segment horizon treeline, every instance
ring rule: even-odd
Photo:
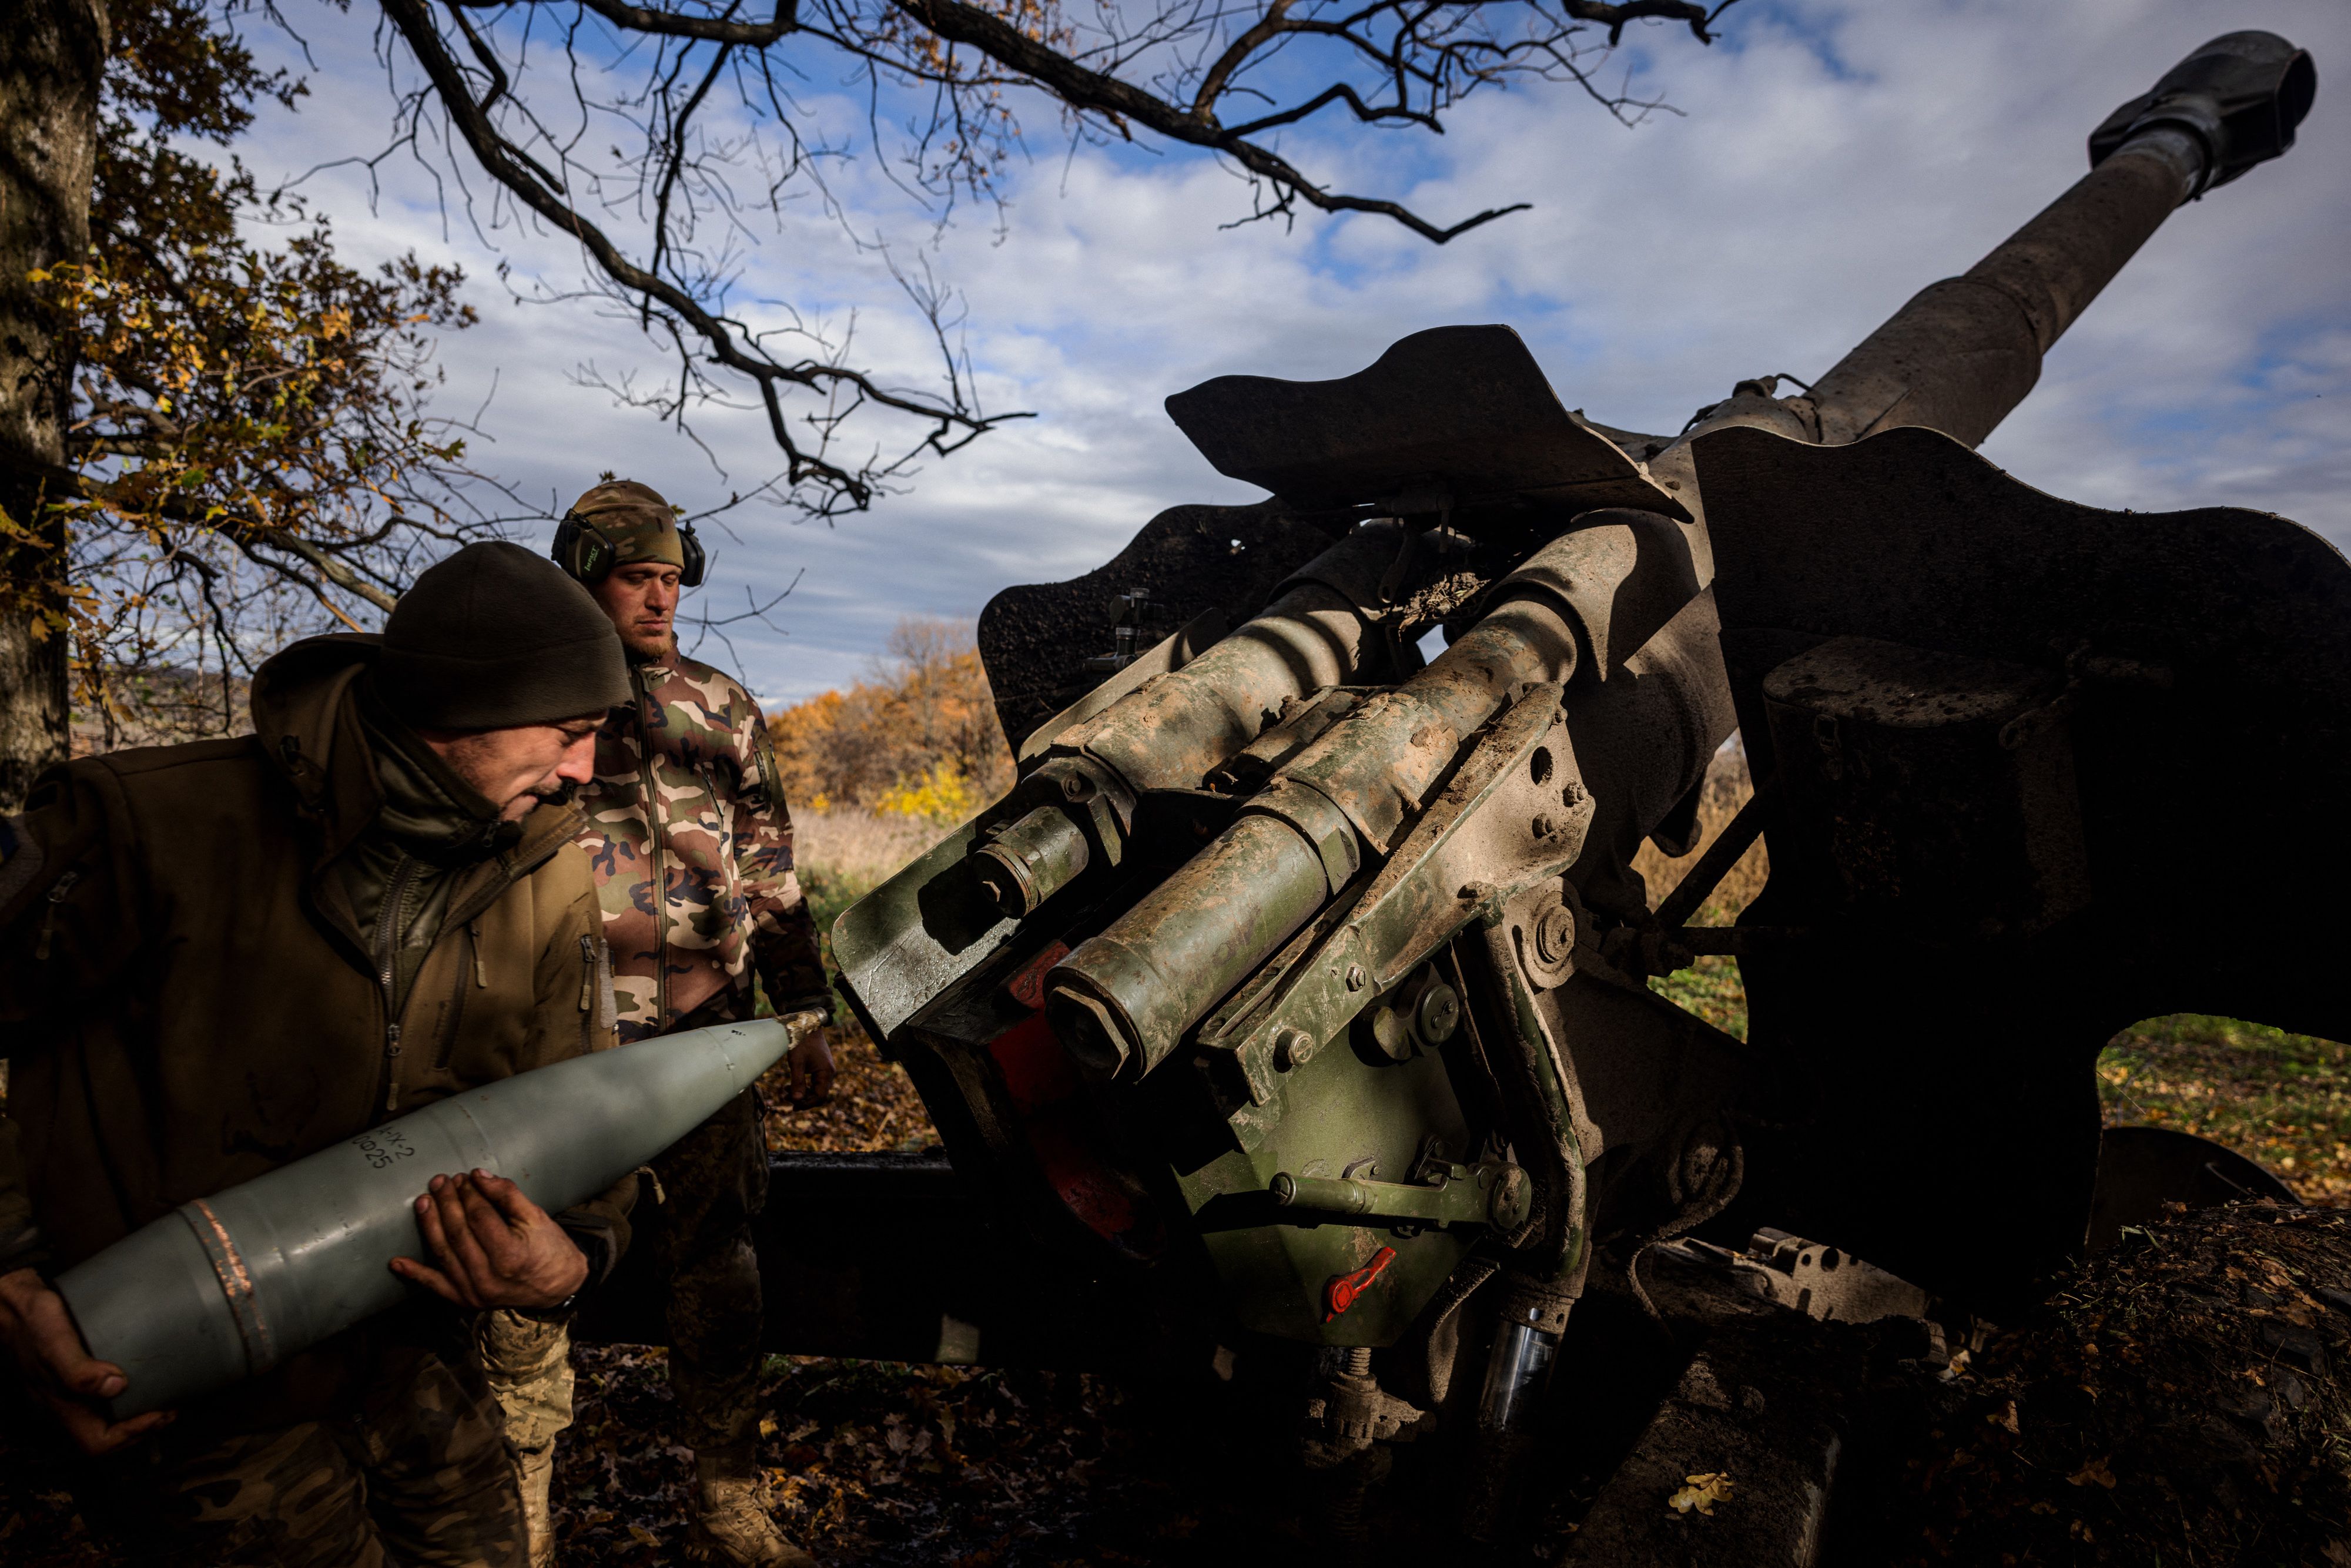
[[[902,618],[866,678],[783,709],[768,718],[788,802],[795,812],[861,810],[926,820],[941,825],[956,824],[999,797],[1013,782],[1013,760],[996,716],[988,685],[969,625],[935,618]]]

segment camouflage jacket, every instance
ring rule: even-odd
[[[778,1012],[831,1008],[814,924],[794,871],[792,831],[763,716],[745,687],[720,671],[674,653],[661,662],[631,661],[636,702],[613,710],[597,741],[595,777],[580,799],[589,821],[579,840],[593,861],[611,952],[622,1043],[652,1037],[700,1011],[708,1021],[749,1016],[754,969]]]

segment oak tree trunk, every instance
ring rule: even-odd
[[[65,559],[62,523],[42,514],[43,470],[63,463],[73,351],[70,331],[37,297],[27,275],[42,267],[83,259],[89,246],[89,209],[95,167],[98,98],[110,31],[103,0],[26,0],[0,29],[0,513],[40,535],[32,545],[0,540],[0,811],[15,810],[38,772],[68,753],[67,647],[61,635],[38,636],[40,614],[62,601]]]

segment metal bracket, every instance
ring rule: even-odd
[[[1490,727],[1339,922],[1311,925],[1238,998],[1200,1031],[1204,1046],[1236,1055],[1257,1103],[1274,1071],[1293,1068],[1392,991],[1474,917],[1564,872],[1580,854],[1595,807],[1582,781],[1560,708],[1561,687],[1538,685]]]

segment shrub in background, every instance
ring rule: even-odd
[[[846,692],[831,691],[777,713],[769,721],[787,796],[796,808],[821,811],[859,809],[916,818],[943,827],[957,823],[1000,796],[1012,782],[1012,765],[968,625],[935,619],[906,618],[893,631],[886,656]]]

